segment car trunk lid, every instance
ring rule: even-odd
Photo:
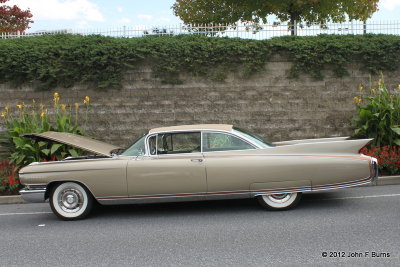
[[[93,139],[86,137],[70,133],[49,131],[48,132],[38,133],[33,133],[23,134],[22,136],[34,139],[40,141],[40,140],[49,141],[60,143],[79,148],[89,152],[104,156],[111,157],[112,152],[122,148],[110,144]]]

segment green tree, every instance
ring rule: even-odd
[[[370,17],[377,9],[377,4],[379,0],[249,0],[245,1],[241,0],[177,0],[172,7],[176,16],[180,18],[187,24],[222,24],[233,25],[239,21],[245,23],[256,25],[261,22],[266,23],[268,15],[276,15],[278,19],[284,22],[288,21],[292,26],[297,22],[302,22],[308,24],[316,23],[321,24],[328,22],[344,22],[347,18],[350,20],[360,20],[364,21]],[[292,34],[294,33],[292,28]]]

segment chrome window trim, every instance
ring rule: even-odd
[[[235,137],[239,139],[252,146],[254,147],[251,149],[242,149],[230,150],[212,151],[203,151],[203,146],[201,148],[202,153],[206,153],[221,152],[239,151],[243,151],[259,149],[260,147],[251,142],[247,139],[241,136],[235,134],[235,133],[223,131],[215,130],[204,130],[206,131],[202,131],[202,133],[220,133]],[[203,144],[203,143],[201,144],[202,146]],[[203,142],[203,137],[202,140]]]
[[[152,136],[157,136],[158,134],[169,133],[200,132],[201,134],[201,146],[200,153],[211,153],[218,152],[239,151],[244,151],[248,150],[263,149],[259,145],[253,142],[247,138],[239,134],[234,133],[231,131],[218,130],[208,129],[198,130],[195,129],[191,130],[182,130],[164,131],[156,132],[149,134],[147,134],[145,141],[145,148],[146,152],[143,156],[147,156],[152,157],[159,156],[158,154],[152,155],[150,153],[149,140]],[[240,139],[246,142],[254,147],[254,149],[231,150],[219,151],[214,151],[204,152],[203,149],[203,133],[209,133],[207,132],[214,133],[222,133],[230,135]],[[176,154],[164,154],[169,156],[174,155],[185,155],[194,154],[192,153],[178,153]],[[158,144],[158,138],[156,137],[156,148]]]
[[[183,133],[188,132],[186,133],[199,132],[200,134],[200,141],[202,142],[202,131],[200,130],[178,130],[174,131],[165,131],[153,133],[147,135],[145,141],[146,144],[145,145],[146,152],[144,156],[154,157],[161,156],[161,154],[158,154],[156,149],[156,154],[155,155],[151,155],[150,153],[149,140],[152,136],[156,136],[156,148],[158,147],[158,139],[157,135],[159,134],[172,133]],[[202,147],[200,147],[200,151],[201,152],[189,153],[184,153],[166,154],[162,154],[162,156],[168,156],[185,155],[189,155],[193,154],[202,153]],[[202,143],[201,142],[200,146],[202,145]]]

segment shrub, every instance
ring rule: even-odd
[[[160,36],[149,36],[138,38],[117,38],[101,36],[61,35],[63,34],[15,39],[0,39],[0,82],[10,82],[16,86],[29,82],[38,83],[38,89],[50,89],[57,86],[70,87],[77,83],[86,83],[94,88],[103,89],[122,87],[123,74],[128,69],[138,69],[144,62],[151,63],[154,75],[166,83],[182,83],[179,73],[188,73],[195,76],[205,76],[212,80],[223,81],[229,71],[240,71],[244,78],[264,70],[264,66],[274,54],[280,54],[294,62],[289,76],[295,77],[304,72],[318,79],[323,79],[323,69],[328,66],[339,76],[347,75],[347,64],[354,61],[360,62],[366,70],[374,74],[380,71],[392,71],[400,68],[400,36],[388,35],[332,35],[280,37],[269,40],[254,40],[235,38],[209,37],[198,35]]]
[[[373,138],[372,145],[381,146],[389,146],[400,145],[400,95],[394,91],[400,90],[400,86],[392,91],[388,90],[385,85],[384,80],[382,75],[378,82],[378,87],[376,88],[370,84],[370,88],[368,91],[368,96],[353,97],[357,107],[357,114],[352,119],[352,124],[356,127],[354,136],[358,138]],[[361,84],[359,87],[360,94],[364,89]]]
[[[32,105],[28,106],[23,103],[17,105],[17,112],[12,112],[10,107],[6,106],[5,111],[1,113],[6,130],[6,135],[1,137],[2,145],[6,144],[9,152],[7,156],[10,164],[14,164],[16,170],[32,162],[39,161],[59,160],[68,156],[78,156],[83,152],[78,149],[72,148],[61,144],[45,142],[44,141],[34,142],[29,138],[21,136],[26,133],[39,133],[47,131],[52,131],[65,132],[83,135],[84,131],[80,126],[79,115],[80,111],[78,102],[73,105],[60,104],[60,95],[55,92],[50,111],[42,104],[38,104],[33,100]],[[86,115],[84,116],[86,125],[90,98],[87,95],[84,101]]]

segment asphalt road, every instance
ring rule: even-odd
[[[112,206],[96,210],[90,218],[81,221],[69,222],[58,220],[51,212],[48,204],[0,205],[0,265],[5,266],[225,266],[268,266],[280,264],[286,266],[302,265],[361,266],[392,266],[400,264],[400,185],[352,188],[333,192],[306,194],[297,209],[281,212],[271,212],[262,210],[254,200],[217,201],[151,205]]]

